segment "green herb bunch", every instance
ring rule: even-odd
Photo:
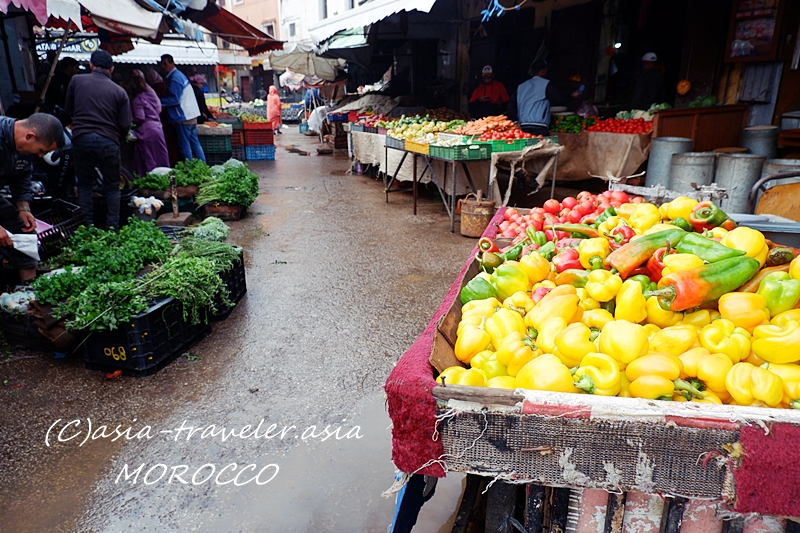
[[[139,189],[162,190],[168,190],[170,186],[169,174],[159,174],[151,172],[144,176],[138,177],[132,182],[132,186]]]
[[[226,162],[224,172],[213,176],[210,180],[202,184],[196,199],[196,203],[201,206],[212,202],[223,202],[234,205],[250,206],[255,200],[259,193],[258,176],[251,172],[244,164],[228,166]]]

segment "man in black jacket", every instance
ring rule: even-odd
[[[0,255],[6,257],[14,268],[18,269],[22,282],[27,281],[35,276],[37,264],[36,260],[14,249],[9,233],[33,233],[36,228],[36,220],[30,212],[32,164],[25,156],[36,156],[40,157],[49,152],[64,147],[64,135],[61,123],[53,116],[41,112],[23,120],[17,120],[6,117],[0,117],[0,185],[8,185],[12,194],[12,202],[0,196]]]
[[[111,55],[103,50],[92,52],[90,62],[91,74],[74,77],[70,82],[67,94],[65,113],[67,117],[72,119],[73,135],[73,145],[79,202],[87,225],[93,224],[93,188],[97,178],[96,169],[102,174],[104,190],[108,205],[107,224],[108,229],[119,229],[120,195],[120,144],[127,136],[131,123],[131,110],[128,94],[111,79],[114,67]]]
[[[61,108],[62,112],[65,105],[66,95],[70,81],[77,73],[79,69],[79,65],[78,61],[71,57],[64,57],[59,62],[58,69],[55,73],[48,87],[45,98],[45,104],[49,112],[58,116],[57,108]]]

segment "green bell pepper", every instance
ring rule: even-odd
[[[722,260],[745,255],[744,251],[731,248],[713,240],[696,233],[689,233],[679,242],[675,246],[676,252],[684,254],[694,254],[707,263],[714,263]]]
[[[492,276],[492,281],[496,289],[496,297],[502,301],[509,297],[513,294],[520,291],[527,292],[529,282],[527,274],[519,267],[515,265],[505,263],[496,268]]]
[[[496,288],[489,282],[481,277],[476,277],[469,281],[461,290],[460,298],[462,305],[474,300],[481,300],[491,298],[496,296]]]
[[[548,242],[546,234],[542,231],[536,231],[534,227],[530,226],[526,229],[526,234],[530,242],[539,246],[542,246]]]
[[[778,314],[793,308],[800,300],[800,280],[792,279],[788,272],[773,272],[764,277],[759,286],[757,293],[764,297],[767,302],[767,308],[770,312],[770,316],[774,316]]]
[[[617,210],[613,207],[609,207],[600,214],[592,225],[593,228],[596,228],[603,222],[607,219],[612,216],[617,216]]]
[[[690,232],[694,231],[694,229],[690,223],[683,217],[679,217],[672,221],[671,224],[677,226],[685,231]]]
[[[521,257],[524,246],[523,242],[521,242],[504,252],[498,254],[502,259],[504,261],[516,261]]]
[[[657,288],[657,284],[653,282],[647,275],[643,274],[639,274],[627,278],[638,282],[642,285],[642,289],[643,293],[650,290],[654,290]]]

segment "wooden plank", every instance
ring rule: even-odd
[[[686,504],[688,500],[686,498],[678,497],[668,499],[662,522],[661,529],[662,533],[680,533]]]
[[[514,391],[507,389],[500,389],[480,387],[474,387],[454,385],[434,387],[432,393],[434,397],[445,402],[451,399],[465,401],[476,402],[480,404],[514,406],[523,399],[514,395]]]
[[[527,484],[526,489],[525,525],[526,531],[539,533],[543,531],[544,520],[545,490],[544,486],[536,484]]]
[[[623,525],[625,513],[625,509],[626,493],[608,493],[608,500],[606,518],[604,528],[604,533],[621,533]]]

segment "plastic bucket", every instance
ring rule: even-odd
[[[741,146],[749,149],[750,153],[764,156],[768,159],[773,159],[777,157],[777,142],[780,131],[779,126],[766,125],[764,126],[755,126],[744,128],[741,135]]]
[[[760,178],[763,165],[766,158],[762,155],[752,154],[720,154],[718,159],[715,177],[715,182],[719,187],[727,189],[728,198],[721,200],[720,205],[723,210],[729,213],[745,213],[747,209],[748,197],[753,186]]]
[[[482,191],[478,191],[478,195],[471,193],[460,202],[461,206],[461,218],[460,231],[463,236],[472,237],[480,237],[483,233],[494,215],[495,211],[495,205],[494,201],[481,198]]]
[[[668,189],[681,193],[687,193],[694,192],[694,187],[690,184],[694,183],[698,186],[705,185],[709,185],[713,181],[715,164],[717,155],[712,152],[686,152],[688,153],[673,154],[671,159],[670,176]]]
[[[692,145],[692,139],[688,138],[674,137],[658,137],[653,139],[651,144],[647,167],[645,183],[646,187],[652,187],[658,185],[665,187],[669,187],[670,175],[670,170],[672,162],[672,156],[677,153],[685,153],[690,152]]]

